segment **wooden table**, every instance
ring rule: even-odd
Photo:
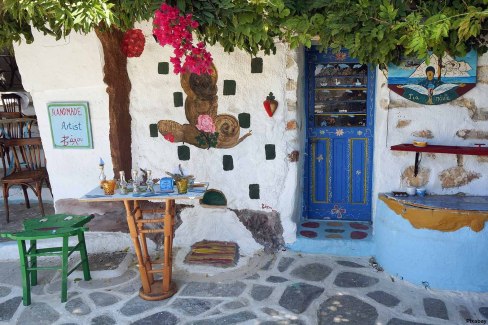
[[[139,292],[140,297],[146,300],[162,300],[170,297],[176,293],[177,289],[175,283],[172,282],[172,249],[174,233],[175,200],[192,199],[202,199],[204,191],[202,188],[190,190],[185,194],[177,194],[176,190],[172,193],[164,193],[160,192],[152,193],[142,193],[138,195],[130,193],[126,195],[122,195],[118,193],[111,196],[104,195],[103,190],[97,187],[82,197],[81,201],[101,202],[106,201],[123,201],[126,211],[127,221],[137,257],[142,286]],[[146,235],[152,233],[164,233],[164,256],[162,260],[151,260],[148,251],[146,239]],[[140,201],[165,201],[165,209],[151,209],[145,210],[141,208]],[[144,213],[161,213],[162,218],[143,219]],[[146,224],[159,224],[162,223],[164,227],[157,229],[145,229]],[[162,273],[162,280],[155,280],[153,275],[157,273]],[[152,268],[157,265],[161,265],[162,269],[156,268]]]

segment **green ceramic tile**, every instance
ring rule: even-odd
[[[175,92],[173,93],[174,101],[174,106],[177,107],[182,107],[183,105],[183,96],[182,92]]]
[[[249,195],[250,199],[260,199],[259,184],[250,184],[249,187]]]
[[[251,63],[251,73],[262,73],[263,71],[263,59],[261,58],[252,58]]]
[[[223,95],[235,95],[236,93],[236,81],[234,80],[224,80],[223,91]]]
[[[184,145],[180,145],[179,147],[178,145],[178,156],[179,160],[185,161],[190,160],[190,149],[188,146]]]
[[[233,157],[230,155],[224,155],[223,158],[223,170],[226,171],[233,170],[234,168],[233,161]]]
[[[275,145],[271,144],[266,144],[265,147],[266,160],[274,160],[276,158]]]
[[[239,124],[241,128],[249,128],[250,126],[250,114],[248,113],[239,113],[238,116]]]
[[[158,131],[157,124],[151,124],[149,125],[150,133],[150,137],[158,137]]]
[[[158,74],[168,74],[169,72],[169,63],[167,62],[159,62],[158,65]]]

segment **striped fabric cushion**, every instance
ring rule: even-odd
[[[238,245],[233,242],[211,241],[203,240],[192,245],[191,250],[185,258],[185,263],[192,264],[196,264],[209,265],[217,267],[231,267],[237,265],[238,257]]]

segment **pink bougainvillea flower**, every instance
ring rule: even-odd
[[[171,133],[166,133],[168,134],[164,135],[164,138],[168,141],[172,143],[174,142],[174,135]]]
[[[198,116],[196,127],[199,130],[203,132],[209,133],[213,133],[217,130],[214,123],[212,117],[206,114],[203,114]]]
[[[153,34],[156,38],[161,46],[169,45],[174,48],[174,56],[169,59],[174,67],[175,74],[188,72],[199,74],[209,74],[213,73],[211,66],[213,60],[210,53],[205,48],[205,42],[200,42],[193,46],[193,38],[192,33],[200,24],[193,19],[191,14],[184,15],[176,8],[163,3],[160,8],[155,13],[153,22],[154,24]]]

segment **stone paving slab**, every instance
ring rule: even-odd
[[[336,324],[359,325],[378,324],[401,325],[430,324],[468,324],[467,320],[488,322],[488,293],[455,292],[434,290],[405,282],[369,266],[367,258],[338,257],[319,255],[300,254],[286,251],[271,255],[261,255],[259,262],[244,270],[231,269],[226,276],[204,276],[175,271],[174,278],[180,290],[171,298],[163,301],[146,301],[139,298],[138,293],[140,282],[136,265],[130,264],[122,275],[111,278],[98,278],[96,271],[92,272],[93,280],[86,282],[70,275],[68,303],[60,303],[59,274],[45,275],[46,283],[32,295],[32,304],[27,307],[22,305],[19,271],[17,263],[0,263],[0,324],[159,324],[200,324],[230,324]]]

